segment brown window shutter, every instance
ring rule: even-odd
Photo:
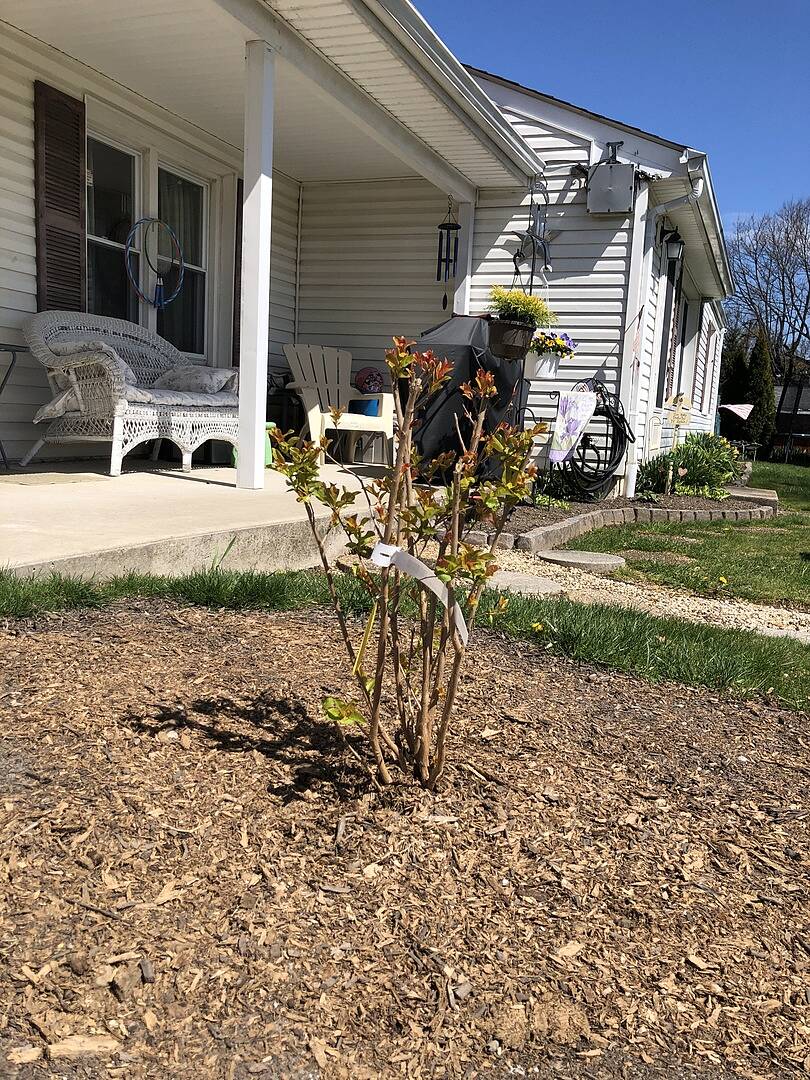
[[[243,180],[239,177],[236,188],[236,216],[235,239],[233,297],[232,357],[232,365],[238,367],[240,362],[241,299],[242,242],[243,224],[243,208],[244,186]]]
[[[36,235],[38,309],[85,311],[87,304],[86,271],[86,176],[85,109],[83,101],[75,99],[37,80],[34,85]]]

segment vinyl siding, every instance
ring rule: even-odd
[[[299,194],[300,185],[286,176],[273,175],[273,198],[271,218],[271,258],[269,367],[271,371],[286,372],[287,366],[283,351],[283,344],[294,342],[295,336]]]
[[[719,377],[721,333],[710,304],[705,302],[702,306],[700,326],[697,331],[694,352],[689,364],[690,368],[683,377],[681,387],[686,396],[691,398],[692,406],[689,426],[679,432],[678,438],[681,442],[686,434],[692,432],[714,432]],[[662,409],[653,410],[662,419],[661,440],[661,451],[671,449],[674,442],[674,430],[665,420],[666,412]],[[670,326],[670,335],[674,328]]]
[[[719,380],[719,329],[711,311],[710,305],[705,304],[703,308],[698,345],[695,358],[694,386],[692,395],[693,407],[693,417],[689,430],[714,431],[716,405],[716,387]]]
[[[637,397],[636,422],[637,460],[643,460],[647,453],[648,421],[654,406],[657,387],[652,373],[658,369],[655,361],[657,342],[657,327],[662,290],[661,263],[661,248],[657,244],[651,253],[650,272],[643,327],[643,337],[641,342]]]
[[[450,308],[445,313],[442,308],[443,287],[434,280],[438,223],[446,214],[446,196],[424,180],[407,180],[304,185],[302,203],[298,338],[303,343],[328,345],[350,349],[356,364],[381,362],[394,334],[417,338],[420,333],[446,318],[452,308],[452,292],[448,292]]]
[[[36,310],[37,285],[35,247],[33,98],[33,78],[6,48],[0,35],[0,341],[11,344],[22,343],[20,328],[24,319]],[[42,370],[25,354],[19,354],[15,372],[0,401],[0,434],[10,458],[19,457],[22,448],[35,440],[35,429],[28,422],[32,414],[48,397],[47,381]],[[10,359],[8,354],[0,353],[0,373],[4,372]]]
[[[550,240],[551,271],[546,289],[540,280],[534,290],[546,299],[559,318],[558,328],[568,333],[580,344],[573,361],[561,363],[557,380],[533,380],[527,404],[537,418],[552,418],[556,408],[545,391],[566,389],[579,380],[596,376],[611,390],[618,392],[626,306],[633,218],[623,215],[595,216],[587,213],[585,186],[569,172],[573,163],[589,164],[590,144],[587,140],[551,127],[539,119],[506,111],[513,126],[549,164],[544,179],[549,202],[547,231],[558,234]],[[511,286],[513,279],[513,254],[517,246],[515,233],[528,227],[529,194],[520,190],[503,191],[483,190],[479,194],[475,217],[471,313],[485,312],[492,284]],[[526,111],[540,105],[526,98]]]

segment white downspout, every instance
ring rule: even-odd
[[[656,231],[659,220],[673,210],[688,204],[697,204],[704,190],[705,180],[700,171],[704,159],[701,157],[697,175],[690,177],[691,191],[685,195],[653,207],[648,213],[645,229],[645,251],[651,254],[654,248]],[[625,480],[625,497],[632,499],[635,495],[638,467],[636,444],[630,444]],[[638,404],[638,394],[640,387],[640,369],[632,388],[629,415],[628,420],[631,430],[635,431],[637,422]],[[652,271],[652,261],[651,256],[645,276],[644,290],[645,294],[644,307],[645,313]],[[643,345],[643,326],[641,340]]]

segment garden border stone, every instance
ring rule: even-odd
[[[600,509],[576,515],[558,522],[536,528],[521,534],[502,533],[497,546],[533,552],[552,550],[557,547],[601,527],[632,523],[675,522],[745,521],[776,517],[776,509],[769,503],[742,510],[703,509],[699,510],[684,510],[656,507],[627,507]],[[469,533],[468,542],[481,545],[491,543],[492,535],[481,531]]]

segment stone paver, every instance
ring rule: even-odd
[[[623,557],[609,553],[574,550],[566,550],[560,551],[554,550],[537,552],[537,558],[545,562],[553,563],[557,565],[576,568],[594,573],[605,573],[622,568],[627,564]]]
[[[500,570],[493,575],[489,583],[490,587],[523,595],[542,596],[552,596],[563,595],[566,591],[565,586],[559,583],[532,573],[526,573],[504,570]]]

